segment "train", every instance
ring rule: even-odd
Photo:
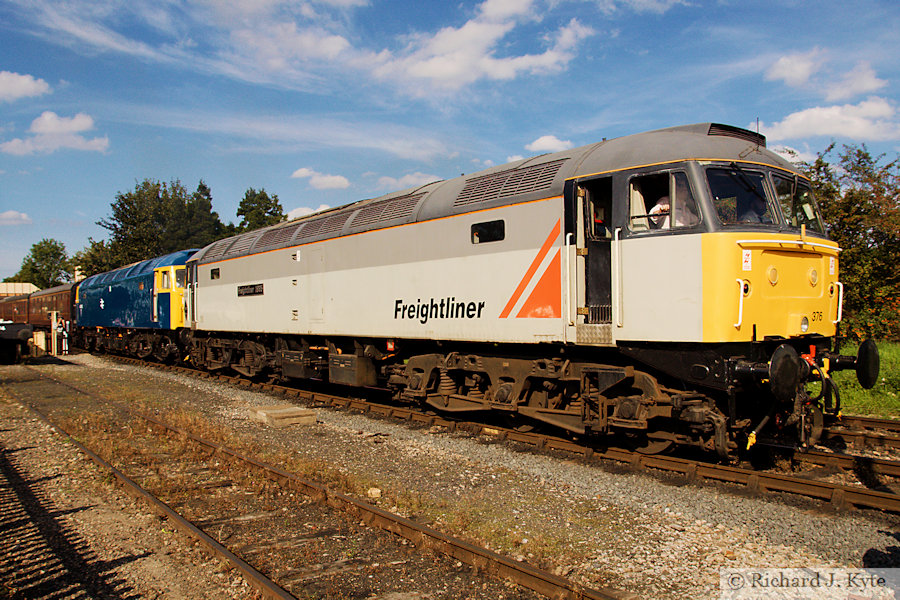
[[[50,320],[54,311],[65,324],[71,324],[72,316],[75,284],[68,283],[31,293],[0,298],[0,364],[17,362],[33,351],[29,344],[34,338],[34,331],[41,332],[46,336],[57,333],[57,325]]]
[[[817,441],[825,419],[840,413],[840,393],[830,374],[853,368],[862,387],[873,387],[880,371],[877,345],[868,339],[853,357],[839,354],[836,343],[845,292],[838,271],[840,248],[828,237],[808,179],[795,166],[767,148],[763,135],[724,124],[702,123],[639,133],[539,156],[345,205],[90,277],[71,289],[76,344],[91,350],[119,352],[275,380],[313,380],[387,391],[397,400],[448,413],[482,413],[523,429],[546,424],[587,439],[620,436],[640,452],[657,453],[676,447],[696,447],[726,458],[764,438],[808,447]]]

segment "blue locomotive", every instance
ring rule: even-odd
[[[159,360],[168,360],[178,355],[178,334],[184,326],[186,309],[184,301],[186,282],[185,263],[197,250],[183,250],[123,267],[87,278],[77,286],[74,301],[78,344],[87,349],[132,354],[141,358],[153,357]]]

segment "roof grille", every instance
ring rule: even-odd
[[[234,238],[227,238],[212,245],[203,257],[204,260],[207,260],[220,257],[224,254],[227,248],[234,240]]]
[[[370,204],[362,208],[357,214],[353,221],[353,226],[361,226],[368,225],[383,221],[387,221],[410,216],[421,198],[426,194],[420,193],[399,197]]]
[[[286,226],[269,229],[262,235],[254,246],[254,250],[261,250],[286,244],[292,239],[294,234],[303,223],[297,222]]]
[[[522,168],[512,169],[470,179],[454,202],[454,206],[466,205],[528,193],[544,190],[550,187],[558,171],[567,159],[558,160]]]
[[[766,140],[765,136],[752,131],[732,126],[722,124],[712,123],[709,128],[708,135],[713,136],[724,136],[737,138],[746,140],[762,147],[766,147]]]
[[[228,250],[227,255],[235,255],[248,250],[253,243],[259,236],[259,232],[253,232],[241,236],[236,239],[233,244]]]
[[[326,235],[332,233],[339,232],[352,214],[353,211],[348,210],[334,215],[319,218],[306,222],[305,226],[300,232],[297,239],[307,239],[319,235]]]

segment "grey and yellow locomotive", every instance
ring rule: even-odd
[[[841,357],[832,351],[837,322],[841,321],[843,286],[838,273],[839,247],[828,239],[807,179],[791,164],[765,148],[764,137],[742,129],[709,123],[652,131],[533,158],[367,200],[215,242],[188,260],[187,315],[190,360],[208,369],[232,368],[248,375],[321,379],[341,384],[390,388],[397,398],[451,412],[492,411],[521,424],[545,422],[577,434],[624,434],[647,453],[678,445],[696,445],[726,456],[759,436],[787,436],[800,443],[814,442],[824,413],[837,413],[840,400],[828,374],[839,368],[856,368],[863,386],[873,384],[878,371],[877,349],[866,342],[857,357]]]

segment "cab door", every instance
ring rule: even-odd
[[[612,321],[612,279],[611,275],[613,234],[611,225],[612,209],[612,176],[577,183],[577,192],[583,225],[584,249],[578,253],[584,257],[584,292],[585,306],[579,308],[579,314],[583,316],[585,325],[609,325]]]
[[[153,321],[163,328],[168,329],[171,327],[171,296],[173,283],[171,267],[163,267],[155,270],[155,278],[153,292]]]

